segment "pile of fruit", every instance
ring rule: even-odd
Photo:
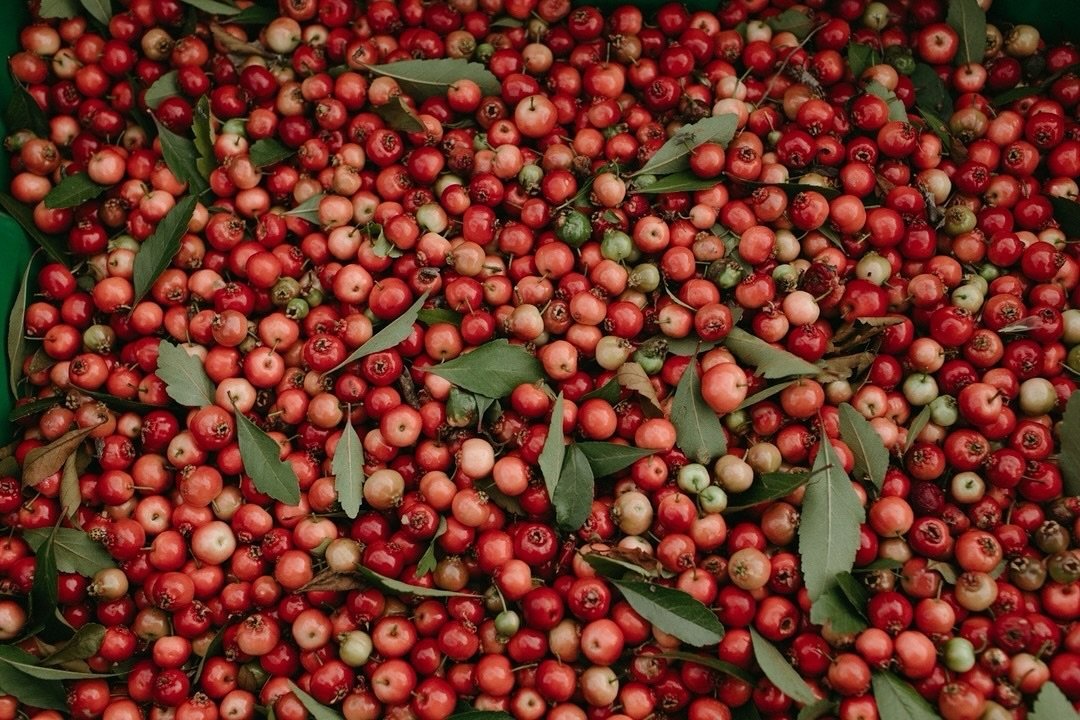
[[[0,453],[0,720],[413,720],[760,720],[1069,720],[1080,706],[1080,371],[1080,48],[1046,42],[1034,27],[988,23],[985,0],[730,0],[710,9],[576,6],[563,0],[33,0],[10,67],[16,85],[6,111],[11,182],[0,203],[38,246],[9,321],[14,441]]]

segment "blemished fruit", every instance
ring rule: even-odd
[[[879,688],[928,701],[945,720],[1023,718],[1051,682],[1080,708],[1080,532],[1074,391],[1080,366],[1080,228],[1076,220],[1080,153],[1080,49],[1046,42],[1033,26],[987,27],[985,56],[969,57],[972,37],[945,0],[733,0],[710,12],[670,2],[647,14],[633,4],[602,9],[561,0],[281,0],[277,3],[120,0],[63,19],[54,4],[35,1],[9,66],[19,86],[9,121],[10,202],[45,251],[12,318],[16,436],[0,462],[0,635],[12,678],[0,677],[0,720],[444,719],[473,708],[520,720],[727,720],[751,709],[769,720],[795,718],[812,697],[828,701],[816,718],[878,719]],[[814,546],[819,531],[846,530],[843,548]]]

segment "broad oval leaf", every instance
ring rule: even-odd
[[[308,712],[310,713],[315,720],[342,720],[342,716],[335,711],[321,704],[310,695],[303,691],[291,681],[288,682],[289,688]]]
[[[703,399],[696,361],[691,361],[684,371],[677,386],[671,410],[671,421],[676,429],[676,443],[692,461],[705,464],[726,453],[726,439],[717,414]]]
[[[233,5],[217,0],[181,0],[181,2],[210,14],[226,16],[231,16],[239,14],[241,10]]]
[[[762,671],[772,684],[793,700],[805,705],[813,704],[817,699],[812,690],[779,650],[771,643],[762,637],[752,626],[750,630],[754,655],[757,662]]]
[[[0,207],[17,222],[32,240],[53,260],[67,266],[69,261],[65,242],[40,230],[35,223],[33,216],[33,208],[20,202],[5,192],[0,191]]]
[[[7,354],[9,365],[9,384],[12,397],[17,397],[19,381],[22,377],[22,364],[26,353],[27,343],[25,331],[25,314],[28,303],[29,293],[30,276],[34,263],[35,252],[25,268],[19,290],[14,300],[8,320],[7,333]]]
[[[103,26],[107,26],[112,16],[111,4],[111,0],[80,0],[86,11]]]
[[[409,337],[420,310],[429,295],[426,291],[403,313],[373,335],[370,339],[355,350],[341,363],[330,370],[331,373],[357,360],[372,354],[393,348]]]
[[[414,595],[422,597],[477,597],[475,594],[445,590],[437,588],[431,588],[413,585],[381,575],[365,567],[360,567],[356,571],[364,580],[381,587],[385,590],[400,595]]]
[[[473,80],[479,86],[483,94],[487,96],[500,94],[500,85],[498,79],[481,64],[461,59],[439,58],[441,59],[409,60],[367,67],[372,73],[393,78],[404,91],[417,100],[444,95],[455,82],[465,79]]]
[[[1034,702],[1032,709],[1028,716],[1028,720],[1066,720],[1080,718],[1080,714],[1077,713],[1072,704],[1057,685],[1052,682],[1046,682],[1042,686]]]
[[[930,704],[909,684],[891,672],[880,671],[874,673],[872,680],[872,689],[881,720],[939,720],[939,717]],[[1061,720],[1060,716],[1055,716],[1054,720]]]
[[[264,138],[257,141],[250,147],[249,158],[255,166],[261,168],[279,163],[295,154],[295,151],[287,147],[273,138]]]
[[[819,367],[785,350],[771,346],[763,340],[735,326],[729,333],[723,343],[737,358],[756,368],[756,374],[768,379],[777,379],[795,376],[815,376],[821,371]]]
[[[300,502],[299,481],[290,463],[280,460],[281,446],[238,410],[234,413],[236,420],[236,431],[241,457],[246,473],[250,476],[255,487],[261,492],[287,505],[294,506]]]
[[[86,173],[80,172],[65,177],[55,186],[49,192],[44,199],[46,207],[54,209],[76,207],[87,201],[97,197],[108,188],[92,181]]]
[[[207,182],[198,166],[197,162],[200,156],[194,142],[173,132],[161,124],[157,123],[162,155],[170,171],[182,182],[187,183],[189,190],[195,195],[201,195],[208,187]]]
[[[640,364],[633,362],[625,362],[616,370],[615,379],[621,386],[638,394],[657,412],[662,412],[662,407],[649,377]]]
[[[978,0],[949,0],[946,21],[959,35],[960,45],[954,61],[958,65],[970,63],[980,63],[985,56],[987,39],[986,35],[987,27],[986,14],[980,6]]]
[[[641,458],[654,454],[656,450],[615,443],[595,441],[575,442],[576,447],[584,454],[596,478],[602,478],[616,473],[628,467]]]
[[[170,97],[174,97],[180,95],[181,91],[178,84],[178,71],[173,70],[164,74],[148,87],[145,94],[145,103],[149,108],[154,109],[164,100]]]
[[[366,479],[364,468],[365,458],[361,441],[352,423],[347,420],[341,437],[336,447],[331,469],[335,476],[335,490],[343,510],[349,518],[356,518],[359,513],[363,497],[363,486]]]
[[[737,128],[737,118],[733,113],[704,118],[694,123],[681,126],[634,175],[669,175],[689,169],[689,158],[692,150],[703,143],[714,142],[726,147],[733,137]]]
[[[712,349],[717,346],[720,342],[712,341],[704,341],[693,334],[686,337],[680,338],[665,338],[665,342],[669,353],[679,356],[694,356]]]
[[[159,343],[156,375],[166,384],[166,393],[176,402],[187,407],[198,407],[214,404],[215,385],[206,373],[205,368],[201,359],[189,353],[181,346],[174,345],[165,339]]]
[[[158,224],[151,236],[144,241],[135,256],[133,268],[133,281],[136,302],[146,294],[163,271],[168,268],[180,247],[181,240],[186,232],[197,205],[197,198],[193,195],[187,195],[176,204]]]
[[[940,77],[931,66],[924,63],[918,63],[910,76],[915,89],[916,103],[919,108],[934,114],[938,117],[951,117],[953,110],[952,98]]]
[[[32,449],[27,454],[24,461],[22,477],[24,485],[32,487],[60,470],[69,456],[75,453],[79,446],[100,423],[91,426],[69,431],[49,444]]]
[[[425,368],[429,372],[445,379],[461,388],[487,397],[499,399],[507,396],[520,384],[534,381],[543,376],[543,368],[537,358],[520,346],[512,345],[502,338],[488,343],[446,362]]]
[[[647,184],[635,185],[631,192],[646,194],[681,192],[691,192],[711,189],[722,181],[718,179],[702,179],[690,172],[678,172],[666,176]],[[649,176],[639,176],[639,180],[643,178]]]
[[[690,645],[701,647],[717,644],[723,639],[724,629],[714,612],[695,598],[682,591],[645,582],[613,579],[612,582],[635,611],[662,631],[673,636]]]
[[[785,497],[808,482],[810,477],[808,473],[775,472],[764,474],[754,480],[745,492],[729,495],[726,512],[732,512],[741,510]]]
[[[889,465],[889,454],[880,436],[866,418],[848,403],[842,403],[839,408],[839,424],[841,437],[852,451],[855,460],[854,470],[857,475],[865,475],[880,491]]]
[[[115,563],[103,546],[81,530],[68,528],[56,528],[54,534],[54,528],[42,528],[24,532],[23,537],[35,552],[51,539],[58,570],[67,573],[77,573],[86,577],[91,577],[100,570],[117,567]]]
[[[824,592],[837,574],[852,570],[859,543],[860,524],[865,520],[865,511],[844,469],[840,458],[829,440],[825,437],[820,445],[803,498],[801,517],[799,525],[799,549],[805,585],[812,600]]]
[[[574,532],[582,526],[590,513],[595,491],[594,484],[594,475],[587,457],[576,445],[571,445],[566,448],[566,452],[559,474],[559,480],[551,500],[556,516],[556,523],[560,528]]]
[[[563,430],[563,394],[559,392],[552,409],[547,435],[538,460],[549,498],[554,498],[566,452],[566,445]]]
[[[619,401],[621,394],[621,385],[613,378],[606,382],[603,386],[596,388],[583,396],[582,401],[595,398],[603,399],[613,406]]]

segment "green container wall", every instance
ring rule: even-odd
[[[31,243],[16,222],[6,215],[0,213],[0,327],[7,328],[7,320],[20,286],[23,273],[31,256]],[[0,57],[6,59],[18,51],[18,31],[27,21],[28,15],[25,0],[4,0],[5,23],[0,31]],[[5,334],[5,347],[0,356],[0,443],[5,443],[11,438],[13,428],[8,418],[14,399],[11,394],[8,380],[10,373]],[[6,107],[10,99],[13,87],[9,72],[0,71],[0,107]],[[0,187],[6,189],[10,180],[9,164],[4,160],[0,165]],[[7,128],[0,118],[0,138],[7,136]]]

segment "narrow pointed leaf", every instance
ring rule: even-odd
[[[265,26],[274,20],[277,16],[275,10],[267,6],[251,5],[236,15],[230,17],[228,22],[236,24],[243,24]]]
[[[593,390],[583,396],[581,400],[586,400],[594,398],[598,398],[606,400],[609,404],[614,405],[618,402],[621,396],[621,386],[614,378],[607,381],[604,385]]]
[[[833,714],[837,707],[837,701],[826,698],[805,706],[801,708],[797,716],[797,720],[815,720]]]
[[[44,198],[45,206],[52,209],[76,207],[87,201],[97,197],[108,188],[92,181],[86,173],[80,172],[65,177],[55,186],[49,192]]]
[[[754,680],[752,675],[734,664],[706,655],[696,653],[679,651],[668,651],[661,654],[660,657],[691,662],[744,681],[753,685]]]
[[[29,598],[30,612],[29,624],[32,626],[45,627],[54,614],[58,605],[58,574],[55,551],[53,547],[52,538],[43,544],[35,554],[35,566],[33,582]]]
[[[625,580],[612,580],[630,606],[639,614],[662,631],[678,638],[689,645],[701,647],[717,644],[723,639],[724,629],[714,612],[702,603],[683,591],[645,582]]]
[[[81,0],[83,6],[89,14],[103,26],[107,26],[112,16],[111,4],[111,0]]]
[[[691,124],[685,125],[678,129],[635,174],[640,175],[669,175],[689,169],[689,157],[693,149],[706,142],[714,142],[726,147],[733,137],[737,128],[737,117],[731,113],[718,116],[708,117]]]
[[[852,451],[855,460],[854,469],[856,476],[865,475],[880,491],[889,465],[889,453],[880,437],[866,418],[848,403],[841,403],[839,410],[839,423],[841,436]]]
[[[250,476],[255,487],[261,492],[287,505],[296,506],[300,500],[299,481],[290,463],[280,460],[280,445],[238,410],[234,413],[236,420],[236,431],[241,457],[246,473]]]
[[[145,296],[162,272],[168,268],[180,247],[181,240],[186,232],[197,205],[197,198],[192,195],[187,195],[176,204],[158,224],[151,236],[144,241],[135,257],[133,269],[133,280],[136,302]]]
[[[19,382],[22,377],[23,362],[27,351],[27,341],[25,335],[25,314],[28,303],[30,276],[34,264],[32,256],[24,272],[18,293],[15,298],[8,318],[7,353],[9,364],[9,384],[12,397],[18,397],[18,388]]]
[[[174,70],[164,74],[148,87],[145,94],[145,101],[147,106],[152,109],[156,109],[159,104],[167,98],[179,96],[181,91],[178,84],[178,72]]]
[[[590,513],[595,490],[594,485],[594,475],[587,457],[577,446],[572,444],[566,448],[566,453],[560,470],[558,483],[551,501],[556,513],[556,523],[560,528],[570,531],[576,531],[582,526]]]
[[[332,464],[332,471],[335,476],[335,487],[339,502],[348,517],[357,518],[363,499],[363,486],[366,479],[364,468],[365,458],[361,441],[352,423],[347,421],[342,435],[337,444]]]
[[[922,408],[918,414],[911,421],[907,429],[907,437],[904,450],[905,452],[911,448],[916,441],[918,436],[930,421],[932,412],[930,406],[928,405]]]
[[[981,62],[985,55],[987,22],[985,13],[980,6],[977,0],[949,0],[946,21],[960,36],[960,46],[954,61],[958,65]]]
[[[696,361],[691,361],[684,371],[677,386],[671,410],[671,421],[676,429],[676,443],[692,461],[705,464],[726,453],[726,439],[717,414],[707,404],[701,394],[701,387]]]
[[[554,498],[566,452],[566,447],[563,431],[563,395],[560,391],[553,406],[546,439],[538,460],[549,498]]]
[[[1054,216],[1063,231],[1070,237],[1080,237],[1080,204],[1073,200],[1066,198],[1051,196],[1050,201],[1054,212]]]
[[[163,340],[159,344],[158,364],[156,374],[166,385],[166,393],[176,402],[187,407],[198,407],[214,404],[215,387],[213,382],[207,375],[202,361],[197,357],[188,353],[184,348]]]
[[[492,341],[456,358],[441,364],[430,366],[425,370],[445,379],[463,389],[495,399],[506,397],[520,384],[533,381],[543,376],[543,369],[537,358],[520,346],[509,344],[505,339]]]
[[[65,461],[63,466],[59,494],[61,509],[65,517],[71,520],[75,518],[82,501],[79,480],[79,475],[76,465],[76,453],[72,453]]]
[[[481,64],[461,59],[443,59],[409,60],[368,67],[370,71],[378,75],[393,78],[404,91],[417,100],[422,100],[432,97],[445,95],[446,91],[458,80],[467,79],[477,83],[484,95],[499,95],[500,87],[498,79]]]
[[[654,409],[658,412],[662,412],[662,408],[653,386],[641,365],[635,362],[626,362],[616,370],[615,379],[621,386],[637,393]]]
[[[207,182],[197,164],[200,155],[193,142],[187,138],[173,132],[160,123],[157,123],[158,133],[164,159],[171,172],[182,182],[187,183],[190,191],[196,195],[201,195],[208,187]]]
[[[880,720],[939,720],[939,716],[928,702],[912,688],[909,684],[893,673],[885,671],[874,672],[872,680],[872,692],[877,704]],[[1056,716],[1053,720],[1062,720],[1060,716]]]
[[[474,594],[444,590],[437,588],[430,588],[413,585],[391,578],[383,576],[365,567],[359,567],[357,572],[364,580],[381,587],[385,590],[400,595],[414,595],[424,597],[477,597]]]
[[[778,379],[796,376],[816,376],[820,371],[819,367],[785,350],[773,347],[765,341],[737,327],[732,329],[724,341],[724,345],[740,360],[755,367],[757,374],[769,379]]]
[[[0,692],[13,696],[23,703],[40,708],[69,712],[65,689],[61,681],[46,681],[38,680],[24,673],[7,663],[0,662]]]
[[[634,185],[632,192],[644,194],[652,194],[678,192],[691,192],[710,189],[720,183],[721,179],[702,179],[690,172],[684,171],[664,176],[648,184],[643,183]],[[638,176],[643,180],[646,176]]]
[[[412,331],[412,327],[416,320],[420,309],[429,295],[426,291],[401,315],[389,323],[372,336],[369,340],[355,350],[341,363],[333,368],[328,372],[333,372],[357,360],[372,354],[393,348],[409,337]]]
[[[33,487],[61,469],[69,456],[73,455],[79,446],[100,423],[93,426],[71,430],[50,443],[30,450],[24,461],[22,478],[24,485]]]
[[[794,380],[784,382],[771,385],[749,397],[740,404],[737,409],[744,409],[775,395],[780,393],[787,387],[794,383]]]
[[[823,626],[828,624],[830,631],[839,634],[852,634],[860,632],[867,627],[866,623],[842,592],[838,585],[834,583],[812,603],[810,617],[812,623]]]
[[[804,493],[799,531],[799,547],[805,584],[812,600],[824,592],[836,574],[852,570],[859,543],[859,527],[865,518],[865,512],[843,468],[841,460],[830,442],[825,437],[820,445],[812,470],[812,475]]]
[[[602,478],[616,473],[628,467],[641,458],[654,454],[656,450],[636,447],[614,443],[593,441],[575,443],[576,447],[585,455],[596,478]]]
[[[750,630],[755,658],[762,671],[772,684],[793,700],[805,705],[812,704],[818,700],[811,689],[778,649],[771,643],[762,637],[752,626]]]
[[[259,168],[277,164],[294,155],[295,151],[287,147],[273,138],[265,138],[257,141],[250,147],[249,156],[252,163]]]
[[[17,222],[32,240],[53,260],[67,266],[70,260],[68,256],[65,242],[38,229],[33,218],[33,208],[20,202],[5,192],[0,192],[0,207]]]
[[[44,666],[37,664],[37,659],[14,647],[4,645],[0,645],[0,663],[8,665],[37,680],[81,680],[105,677],[105,675],[85,672],[79,672]]]
[[[104,626],[96,623],[87,623],[79,628],[71,639],[53,653],[41,660],[41,665],[59,665],[67,662],[87,659],[97,653],[105,636],[106,630]]]
[[[733,512],[783,498],[808,482],[810,477],[809,473],[774,472],[764,474],[754,480],[746,491],[730,495],[726,512]]]
[[[210,14],[226,16],[232,16],[241,13],[240,9],[230,4],[217,0],[181,0],[181,2]]]
[[[447,532],[447,524],[445,518],[440,518],[437,529],[428,546],[418,562],[416,573],[417,577],[422,577],[435,570],[437,566],[436,549],[438,539]]]
[[[1069,496],[1080,496],[1080,393],[1074,392],[1068,399],[1062,422],[1057,430],[1060,443],[1060,462],[1058,466],[1061,470],[1063,477],[1065,494]]]
[[[1057,685],[1052,682],[1046,682],[1042,686],[1035,700],[1031,711],[1028,716],[1029,720],[1074,720],[1080,717],[1071,703]]]
[[[298,205],[285,213],[286,215],[298,217],[314,224],[318,224],[319,220],[318,210],[322,200],[326,195],[319,193],[308,198]]]
[[[52,527],[26,531],[22,536],[36,553],[52,537],[52,547],[55,554],[58,571],[68,573],[77,573],[86,577],[91,577],[100,570],[117,567],[115,563],[103,546],[81,530],[66,528],[55,528],[55,535]]]
[[[953,110],[953,103],[948,91],[940,77],[932,67],[924,63],[917,63],[914,70],[910,76],[915,89],[916,103],[919,108],[933,114],[937,117],[951,117]]]
[[[291,681],[289,681],[289,688],[308,712],[310,713],[315,720],[342,720],[342,716],[335,711],[321,704],[310,695],[302,690]]]
[[[804,12],[791,8],[769,18],[766,22],[775,33],[790,32],[799,40],[804,40],[814,27],[813,19]]]

